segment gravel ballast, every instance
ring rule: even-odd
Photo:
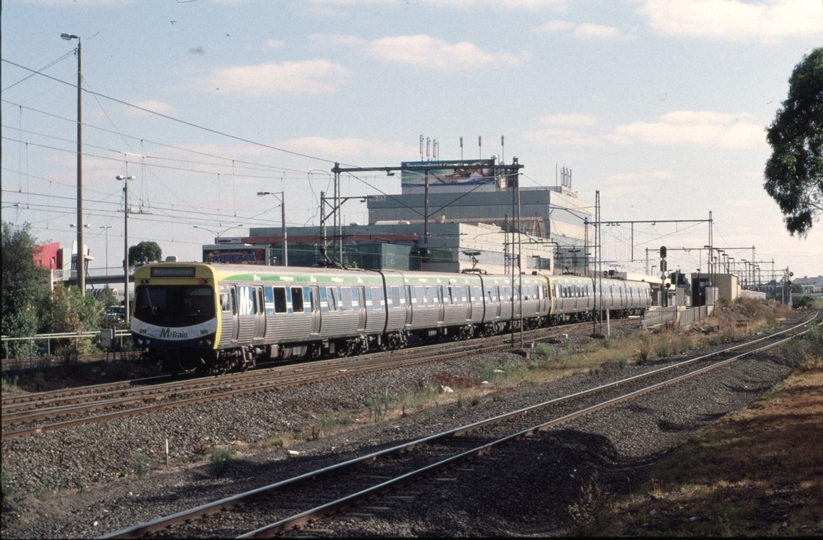
[[[3,509],[2,532],[5,538],[52,537],[85,537],[103,534],[290,477],[406,440],[421,437],[659,367],[674,359],[597,374],[581,373],[551,383],[522,385],[487,394],[476,403],[443,403],[413,414],[374,423],[363,403],[389,392],[395,396],[426,381],[435,384],[443,376],[476,380],[481,365],[500,367],[523,358],[509,353],[495,353],[346,378],[273,392],[85,426],[2,442],[3,464],[15,485],[13,495],[16,509]],[[507,535],[556,533],[569,526],[568,506],[579,497],[580,487],[594,478],[609,491],[628,487],[657,459],[698,429],[732,410],[743,407],[788,374],[791,368],[779,355],[764,354],[593,415],[501,449],[454,470],[449,480],[431,479],[400,492],[386,510],[356,511],[359,515],[313,525],[325,535],[354,536]],[[238,450],[226,475],[216,479],[210,464],[189,462],[204,447],[233,444]],[[310,441],[311,430],[331,418],[349,418],[353,422],[344,432]],[[294,441],[287,449],[251,450],[241,443],[254,443],[289,433]],[[140,480],[133,472],[133,454],[145,454],[151,462],[151,474]],[[165,467],[167,438],[171,467]]]

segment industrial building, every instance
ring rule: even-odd
[[[571,174],[564,171],[562,184],[552,187],[518,187],[519,164],[497,165],[491,160],[407,162],[395,169],[402,170],[402,194],[367,196],[369,223],[288,228],[286,234],[289,266],[311,266],[323,260],[323,245],[328,260],[362,268],[377,269],[385,268],[456,272],[475,267],[491,273],[509,273],[518,267],[517,257],[520,253],[520,268],[525,272],[540,270],[556,274],[567,273],[591,275],[593,204],[581,200],[571,186]],[[240,262],[278,265],[283,263],[283,230],[275,227],[251,228],[247,237],[218,239],[223,243],[204,246],[204,261]],[[321,206],[335,200],[327,197]]]

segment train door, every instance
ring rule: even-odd
[[[239,316],[239,309],[237,289],[237,286],[232,286],[230,290],[232,314],[232,327],[231,338],[233,342],[237,342],[239,338],[240,325]]]
[[[459,288],[461,292],[460,293],[462,296],[466,306],[466,320],[471,322],[473,313],[473,303],[471,297],[471,287],[467,285]]]
[[[259,342],[263,340],[265,336],[266,326],[265,305],[262,285],[253,287],[254,303],[254,319],[253,342]]]
[[[362,285],[357,288],[357,296],[359,308],[359,314],[358,331],[366,330],[367,322],[366,296],[365,289]]]
[[[443,323],[445,316],[445,304],[448,300],[448,294],[444,291],[444,287],[438,285],[435,289],[435,295],[439,298],[439,302],[438,323]]]
[[[319,334],[321,330],[321,317],[319,297],[319,288],[315,286],[316,287],[303,287],[304,306],[310,306],[311,320],[311,334]]]
[[[538,312],[541,316],[548,313],[547,308],[547,299],[546,292],[547,288],[544,283],[540,283],[536,285],[537,289],[538,307]]]
[[[412,301],[410,287],[411,286],[407,285],[400,290],[403,292],[403,296],[401,298],[401,306],[405,307],[405,312],[406,316],[405,325],[412,325],[413,315]]]

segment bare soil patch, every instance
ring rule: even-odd
[[[623,534],[647,536],[670,535],[680,536],[797,535],[820,535],[823,531],[823,393],[823,365],[819,359],[809,368],[798,370],[748,408],[731,413],[700,433],[655,467],[640,494],[627,497],[617,504],[617,518],[623,525]]]

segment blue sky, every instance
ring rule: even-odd
[[[266,0],[5,0],[2,4],[2,219],[32,225],[35,236],[71,247],[76,219],[76,43],[59,39],[63,31],[82,37],[85,205],[86,239],[98,268],[106,258],[106,231],[110,267],[122,262],[123,204],[121,175],[132,175],[130,206],[129,241],[157,240],[165,254],[195,261],[214,231],[232,237],[252,226],[281,225],[277,198],[256,196],[256,191],[285,191],[288,225],[319,224],[319,191],[332,192],[330,169],[335,162],[358,167],[393,166],[420,159],[419,136],[438,141],[439,159],[457,159],[465,157],[520,159],[525,187],[555,185],[557,167],[570,167],[579,197],[593,203],[599,190],[602,220],[706,220],[712,212],[714,243],[736,258],[768,261],[799,276],[823,274],[823,223],[818,222],[805,240],[787,235],[777,206],[762,189],[764,164],[771,153],[764,132],[787,95],[790,72],[813,48],[823,46],[823,0],[724,0],[319,0],[298,2]],[[603,256],[630,271],[643,270],[646,247],[697,248],[708,243],[707,223],[635,225],[633,257],[630,227],[603,227]],[[364,174],[341,181],[343,196],[400,192],[399,177]],[[705,265],[706,251],[669,251],[669,267],[690,271]],[[344,208],[344,221],[367,221],[366,206],[352,200]]]

